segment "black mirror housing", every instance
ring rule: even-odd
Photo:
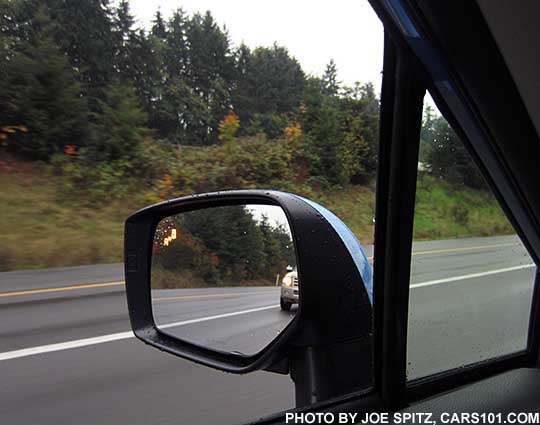
[[[348,228],[333,214],[314,202],[293,194],[275,191],[243,190],[211,193],[180,198],[156,204],[136,212],[125,221],[125,267],[126,289],[131,326],[136,336],[144,342],[169,353],[218,369],[234,373],[243,373],[263,369],[288,371],[281,366],[293,350],[303,347],[317,347],[333,351],[342,344],[350,345],[351,341],[358,341],[363,345],[372,337],[371,270],[362,249]],[[297,255],[297,273],[302,284],[299,307],[296,316],[283,331],[260,352],[251,356],[211,349],[176,338],[159,330],[154,323],[150,292],[150,274],[153,236],[158,223],[167,216],[199,209],[242,204],[260,204],[280,206],[288,219]]]

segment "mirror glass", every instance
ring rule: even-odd
[[[254,354],[258,352],[276,337],[292,319],[297,309],[299,291],[295,250],[288,221],[281,207],[270,205],[232,205],[196,210],[167,217],[158,224],[154,237],[151,276],[151,291],[154,319],[157,326],[165,332],[179,338],[220,351]]]

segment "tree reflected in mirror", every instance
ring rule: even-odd
[[[167,217],[160,221],[154,234],[151,280],[154,318],[158,327],[175,336],[215,349],[253,354],[266,346],[291,320],[296,310],[294,304],[298,302],[298,278],[294,289],[292,284],[296,271],[296,257],[290,229],[282,208],[271,205],[231,205],[188,212]]]

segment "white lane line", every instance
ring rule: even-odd
[[[279,304],[262,307],[245,310],[217,315],[210,316],[201,318],[193,319],[165,324],[160,326],[161,329],[171,328],[174,327],[203,322],[211,320],[219,319],[229,317],[261,311],[276,308],[280,306]]]
[[[0,361],[29,356],[33,355],[93,345],[130,338],[134,337],[132,331],[124,332],[83,339],[22,349],[8,352],[0,353]],[[528,264],[518,266],[510,267],[466,275],[434,280],[412,284],[410,288],[416,288],[441,284],[451,282],[471,279],[484,276],[502,273],[535,267],[535,264]],[[205,317],[170,323],[161,326],[161,328],[167,328],[191,324],[256,312],[279,307],[277,304],[268,306]]]
[[[135,337],[132,331],[123,332],[100,336],[76,340],[60,343],[44,345],[40,346],[0,353],[0,361],[24,357],[39,354],[70,349],[99,344],[126,339]],[[280,306],[278,304],[250,309],[193,319],[170,323],[160,326],[162,329],[192,324],[251,313],[276,308]]]
[[[35,355],[45,353],[70,349],[120,340],[134,337],[133,331],[126,331],[128,332],[123,332],[95,337],[88,338],[53,344],[45,345],[23,349],[0,353],[0,361]]]
[[[528,268],[535,267],[535,264],[527,264],[523,265],[505,268],[493,270],[471,274],[452,277],[422,282],[410,285],[410,288],[417,288],[430,286],[437,285],[443,283],[466,280],[490,275],[520,270]]]

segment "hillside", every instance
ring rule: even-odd
[[[9,270],[117,262],[122,261],[123,221],[130,213],[147,204],[149,199],[156,199],[156,193],[148,193],[94,206],[73,198],[66,199],[61,189],[63,182],[62,177],[49,174],[44,166],[35,163],[4,161],[0,164],[0,203],[2,207],[0,218],[0,270]],[[433,179],[423,177],[417,197],[417,214],[415,224],[415,238],[420,239],[437,239],[505,234],[512,233],[512,229],[493,199],[487,193],[471,190],[455,191]],[[314,198],[340,216],[353,230],[363,243],[373,243],[374,188],[350,185],[341,189],[314,193]]]

